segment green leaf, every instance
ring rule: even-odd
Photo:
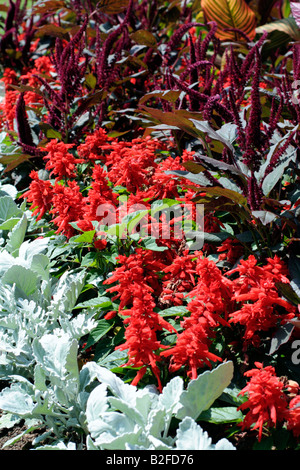
[[[198,420],[201,421],[205,421],[216,424],[239,422],[243,421],[243,415],[242,411],[238,411],[236,407],[229,406],[231,407],[212,407],[208,410],[201,413]]]
[[[114,325],[114,321],[112,320],[108,320],[102,319],[98,321],[97,327],[90,332],[90,335],[87,342],[86,348],[87,348],[93,345],[98,342],[101,338],[111,330]]]
[[[157,243],[155,237],[146,237],[142,239],[142,243],[145,248],[146,249],[148,250],[162,252],[168,250],[168,247],[164,246],[161,246],[157,245]]]
[[[256,441],[253,446],[253,450],[260,450],[271,451],[274,445],[273,437],[271,436],[264,438],[260,441]]]
[[[136,408],[131,406],[132,405],[127,402],[119,398],[113,397],[109,397],[108,400],[113,408],[120,412],[125,414],[129,419],[135,422],[142,427],[145,426],[145,421],[142,416]]]
[[[101,296],[99,297],[93,298],[77,304],[74,308],[75,309],[88,308],[105,308],[110,307],[112,303],[109,297]]]
[[[21,421],[21,419],[19,416],[9,413],[2,413],[1,417],[0,418],[0,429],[6,428],[4,429],[9,429],[13,427]]]
[[[125,224],[129,234],[131,234],[142,220],[143,220],[143,218],[149,214],[149,209],[144,209],[146,210],[138,210],[126,215],[122,220],[122,224]]]
[[[234,446],[226,439],[222,439],[215,444],[212,444],[212,440],[204,430],[193,420],[189,417],[185,417],[179,425],[176,435],[176,449],[183,450],[199,450],[197,451],[206,450],[235,450]]]
[[[162,393],[159,397],[159,405],[165,408],[168,414],[173,413],[176,408],[177,408],[180,401],[181,394],[183,393],[183,380],[179,377],[174,377],[163,389]]]
[[[44,133],[47,138],[50,139],[58,139],[59,141],[62,140],[62,136],[61,133],[52,128],[49,124],[45,123],[39,123],[39,126]]]
[[[94,74],[90,73],[88,74],[87,74],[85,78],[85,82],[91,90],[95,88],[97,83],[97,79]]]
[[[32,344],[34,356],[37,362],[48,375],[49,376],[56,377],[60,379],[64,379],[68,371],[72,371],[74,374],[73,366],[67,367],[68,363],[70,366],[70,354],[76,352],[78,347],[76,340],[71,340],[71,338],[66,335],[58,337],[54,334],[46,334],[40,338],[35,338]],[[76,353],[74,357],[78,357]]]
[[[69,240],[70,243],[86,243],[90,244],[93,241],[96,230],[92,230],[82,233],[82,234],[71,237]]]
[[[76,304],[78,298],[85,284],[86,273],[84,270],[76,273],[71,274],[67,271],[63,274],[56,285],[53,293],[53,297],[49,309],[56,315],[63,313],[61,312],[71,313]]]
[[[11,218],[2,223],[0,223],[0,230],[12,230],[13,227],[19,222],[20,218],[19,217],[17,218]]]
[[[183,315],[187,313],[188,311],[186,307],[184,306],[174,306],[160,311],[159,314],[164,317],[167,316],[172,316]]]
[[[221,243],[228,238],[231,238],[231,234],[228,232],[222,232],[216,233],[208,232],[204,232],[204,238],[205,242],[212,243]]]

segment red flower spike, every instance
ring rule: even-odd
[[[276,375],[275,369],[271,366],[264,367],[261,363],[255,362],[256,369],[248,370],[244,375],[251,378],[248,383],[239,394],[243,395],[247,394],[248,400],[239,406],[238,410],[242,410],[249,409],[241,425],[243,430],[248,429],[258,430],[258,440],[261,441],[263,426],[275,427],[277,423],[283,421],[286,413],[287,402],[287,398],[284,392],[284,385]]]
[[[28,202],[32,203],[30,208],[35,211],[32,212],[35,217],[37,214],[37,220],[40,220],[44,215],[47,212],[51,209],[53,193],[53,188],[51,182],[48,180],[40,180],[37,171],[32,170],[29,176],[33,180],[30,184],[29,189],[20,197],[24,198],[28,198]]]
[[[50,174],[56,176],[55,180],[57,181],[61,180],[65,178],[74,178],[76,175],[76,167],[77,163],[82,163],[82,160],[77,159],[67,150],[73,148],[74,144],[66,144],[63,142],[58,142],[56,138],[46,145],[45,149],[48,153],[43,157],[47,162],[45,168],[50,171]]]

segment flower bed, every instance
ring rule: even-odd
[[[227,15],[227,2],[216,0],[198,5],[137,1],[95,3],[91,0],[45,1],[22,5],[11,0],[1,8],[5,17],[0,45],[3,98],[0,105],[0,332],[1,358],[0,427],[5,430],[20,426],[22,433],[6,442],[4,449],[35,433],[30,449],[143,450],[298,449],[300,432],[299,316],[300,292],[299,229],[299,104],[296,85],[300,76],[297,10],[290,11],[289,2],[271,2],[268,15],[242,1]],[[224,12],[224,21],[214,17],[219,8]]]

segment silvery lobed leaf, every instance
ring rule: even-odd
[[[159,397],[158,402],[158,406],[165,408],[167,412],[172,412],[176,413],[178,407],[180,407],[180,398],[183,391],[184,390],[183,385],[183,380],[179,377],[174,377],[163,389],[163,390]]]
[[[148,386],[147,386],[142,389],[138,389],[136,392],[135,404],[136,408],[143,417],[143,418],[146,423],[148,416],[148,415],[151,409],[155,409],[157,406],[159,395],[157,390],[156,387]]]
[[[62,441],[59,441],[58,443],[51,445],[47,445],[36,447],[35,450],[72,450],[72,451],[76,450],[76,444],[72,442],[70,442],[66,444]]]
[[[55,287],[53,294],[53,298],[49,307],[49,310],[53,312],[57,316],[61,313],[71,313],[81,292],[85,282],[86,275],[85,271],[81,271],[77,273],[70,274],[67,270],[61,277]]]
[[[233,365],[231,361],[229,361],[221,364],[211,371],[210,370],[206,371],[197,377],[197,379],[191,380],[186,390],[182,392],[179,403],[182,406],[178,408],[176,415],[177,419],[183,419],[186,415],[196,420],[201,412],[209,408],[213,403],[221,394],[226,387],[230,385],[233,375]]]
[[[109,407],[107,399],[107,389],[106,384],[100,384],[90,393],[87,401],[86,410],[86,416],[88,423],[92,423],[98,419]]]
[[[208,436],[207,432],[202,429],[193,419],[189,417],[185,417],[179,425],[176,435],[176,444],[175,448],[179,450],[235,450],[234,446],[230,442],[225,439],[223,439],[216,444],[217,445],[212,444],[212,439]]]
[[[17,257],[19,253],[19,249],[24,240],[24,238],[26,234],[28,222],[27,223],[27,218],[25,214],[23,214],[23,215],[19,221],[12,229],[9,233],[8,236],[8,240],[6,246],[6,250],[10,252],[14,257]]]
[[[130,444],[134,445],[138,443],[140,432],[141,434],[141,429],[139,429],[139,430],[122,434],[122,435],[111,438],[112,437],[105,439],[104,437],[100,438],[95,441],[95,445],[100,447],[100,449],[107,450],[124,450],[126,449],[126,445]]]
[[[25,393],[23,390],[12,390],[9,388],[5,388],[0,394],[0,409],[1,409],[19,416],[29,416],[34,409],[35,405],[30,395]]]
[[[19,295],[29,296],[33,294],[37,291],[39,284],[39,278],[36,273],[22,266],[14,265],[9,267],[5,273],[2,277],[2,283],[11,285],[15,285],[19,291]]]
[[[212,439],[208,436],[207,432],[202,429],[193,419],[187,416],[182,421],[179,425],[176,435],[176,449],[181,450],[211,450]]]
[[[37,238],[33,240],[28,240],[24,241],[20,247],[19,252],[19,258],[27,261],[30,265],[32,261],[32,258],[37,254],[41,254],[47,249],[49,242],[49,238]]]
[[[146,424],[145,430],[147,437],[152,436],[156,438],[160,438],[162,434],[165,429],[165,423],[168,417],[165,409],[161,407],[161,409],[152,410],[149,414],[148,419],[147,426]]]
[[[139,412],[136,408],[135,406],[131,406],[128,402],[122,399],[114,397],[109,397],[108,400],[112,408],[113,409],[118,411],[122,413],[128,417],[130,419],[135,422],[139,425],[143,427],[146,423],[143,416]]]
[[[95,445],[106,445],[111,444],[114,440],[126,435],[133,433],[140,434],[143,429],[137,425],[133,421],[123,414],[109,410],[100,414],[102,415],[99,418],[88,423],[88,428],[92,438],[95,439]],[[134,442],[137,442],[136,438]]]
[[[32,344],[34,356],[37,362],[49,375],[54,376],[60,379],[63,379],[67,372],[71,372],[73,376],[76,375],[77,361],[75,367],[74,360],[74,351],[77,351],[78,347],[76,340],[72,340],[67,334],[62,334],[60,338],[54,334],[46,334],[41,338],[34,339]],[[73,354],[69,353],[73,350]]]
[[[70,319],[69,317],[61,317],[59,320],[62,330],[66,333],[71,337],[75,339],[79,339],[87,334],[91,331],[97,326],[97,323],[92,317],[96,314],[93,312],[89,313],[83,313],[79,314],[75,317]]]
[[[136,395],[136,387],[125,383],[117,376],[112,372],[104,367],[98,366],[95,370],[97,378],[100,382],[105,383],[107,386],[115,396],[124,400],[133,405],[135,405]]]

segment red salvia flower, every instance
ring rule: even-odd
[[[158,164],[152,177],[152,183],[156,190],[157,197],[158,199],[169,198],[176,198],[180,195],[178,189],[180,186],[177,181],[173,174],[167,174],[166,171],[176,171],[178,170],[185,171],[185,169],[181,163],[180,157],[172,158],[174,157],[168,157],[163,161]]]
[[[266,331],[290,320],[295,317],[295,307],[285,300],[280,298],[273,282],[267,279],[265,282],[261,282],[260,287],[254,287],[247,293],[234,296],[234,299],[238,302],[244,302],[240,310],[238,310],[230,314],[230,323],[239,323],[245,326],[244,338],[246,347],[249,342],[253,342],[258,345],[258,338],[257,333],[260,331]],[[278,308],[279,307],[283,307],[286,312],[282,314]]]
[[[146,292],[155,292],[157,296],[161,289],[159,281],[158,274],[165,266],[156,256],[155,253],[149,250],[138,249],[128,257],[121,255],[117,258],[121,265],[121,266],[116,269],[110,278],[104,281],[104,284],[111,284],[115,282],[118,283],[114,286],[107,289],[107,292],[116,292],[116,294],[112,300],[119,299],[121,300],[119,308],[121,310],[132,302],[134,297],[132,288],[133,284],[137,284],[143,287]]]
[[[102,217],[100,211],[98,216],[97,211],[100,205],[107,205],[108,208],[111,203],[115,207],[117,200],[117,194],[113,193],[112,189],[109,186],[107,176],[107,172],[99,165],[95,165],[93,169],[92,175],[92,179],[91,188],[88,193],[86,200],[86,212],[85,217],[91,221],[96,220],[100,221]]]
[[[264,271],[266,271],[271,274],[270,275],[271,278],[278,282],[288,283],[290,282],[288,278],[289,274],[289,271],[285,263],[276,255],[275,255],[273,259],[271,258],[267,258],[267,262],[268,262],[264,267]]]
[[[53,206],[50,213],[56,216],[51,220],[58,228],[56,233],[61,233],[68,238],[74,235],[75,229],[70,224],[70,222],[75,222],[84,218],[85,208],[85,201],[78,185],[75,181],[69,181],[67,187],[56,182],[53,188],[53,195],[52,202]]]
[[[105,157],[103,150],[110,147],[107,143],[113,141],[113,138],[109,137],[104,129],[101,128],[94,131],[93,134],[89,135],[85,138],[85,142],[78,146],[77,151],[79,156],[84,159],[88,161],[89,160],[103,160]]]
[[[221,260],[226,260],[232,265],[242,256],[244,251],[243,247],[239,242],[238,240],[227,238],[226,240],[222,242],[220,246],[217,248],[217,252],[221,254],[219,255],[218,259]]]
[[[163,146],[156,140],[148,137],[143,139],[141,138],[133,139],[132,142],[112,142],[111,149],[106,158],[106,164],[109,170],[108,171],[109,179],[116,185],[125,186],[129,192],[134,192],[142,187],[146,189],[151,185],[151,176],[154,170],[157,165],[155,161],[156,157],[156,150],[160,149]]]
[[[6,88],[11,84],[13,85],[17,85],[18,82],[17,77],[16,71],[8,67],[4,69],[3,75],[1,79],[5,84]]]
[[[31,210],[34,209],[33,214],[34,216],[38,215],[37,220],[39,220],[51,209],[53,194],[53,188],[51,182],[48,180],[40,180],[37,171],[32,170],[29,176],[33,180],[30,184],[29,189],[20,197],[27,198],[31,205]]]
[[[282,422],[285,416],[287,404],[287,398],[284,392],[284,385],[276,375],[274,367],[270,366],[263,367],[263,363],[255,362],[256,369],[252,369],[243,374],[247,377],[251,377],[248,383],[239,394],[243,395],[247,394],[248,400],[239,406],[238,410],[242,410],[249,409],[242,423],[242,429],[258,429],[258,440],[260,441],[262,436],[263,426],[275,427],[278,422]]]
[[[33,88],[38,89],[40,88],[40,83],[36,75],[43,74],[49,76],[54,70],[50,58],[47,56],[42,56],[35,59],[34,64],[34,68],[32,68],[25,74],[21,75],[22,82],[26,82],[27,85]],[[43,96],[33,91],[27,91],[25,94],[25,99],[26,105],[34,106],[36,104],[43,104]]]
[[[133,192],[140,188],[149,184],[148,172],[147,171],[147,166],[143,160],[138,155],[130,153],[126,155],[120,162],[112,167],[109,171],[109,179],[117,186],[122,186],[126,187],[128,191]]]
[[[18,96],[18,92],[13,90],[7,90],[5,94],[4,107],[5,120],[9,129],[12,130],[14,129],[14,122],[16,111],[16,104]]]
[[[247,292],[253,287],[257,286],[260,280],[261,279],[265,279],[267,276],[273,278],[273,275],[269,276],[269,271],[264,269],[263,267],[257,266],[257,260],[254,255],[250,255],[246,260],[241,259],[237,267],[231,270],[226,272],[226,276],[229,276],[234,273],[238,273],[239,274],[238,278],[234,280],[234,289],[236,295]]]
[[[220,269],[216,266],[215,262],[205,257],[199,251],[196,266],[196,273],[198,277],[197,283],[193,290],[188,295],[191,299],[186,307],[191,312],[191,316],[185,319],[184,324],[186,328],[197,322],[200,317],[205,317],[212,328],[220,324],[225,326],[229,326],[228,321],[228,316],[232,307],[232,283],[222,275]]]
[[[93,241],[93,246],[94,246],[96,250],[101,250],[105,249],[107,245],[107,241],[105,237],[105,233],[103,232],[97,232],[95,237]]]
[[[231,313],[230,318],[230,323],[239,323],[245,326],[244,341],[245,339],[244,349],[250,343],[259,345],[259,339],[258,332],[265,331],[284,323],[295,317],[296,310],[294,306],[279,296],[276,286],[276,282],[289,282],[286,276],[288,273],[285,266],[278,257],[269,258],[267,264],[263,267],[257,266],[257,259],[251,254],[247,260],[241,260],[239,265],[234,269],[227,273],[239,272],[239,277],[233,281],[234,293],[233,300],[241,303],[241,308]]]
[[[168,303],[176,305],[182,305],[185,296],[184,294],[192,290],[195,285],[196,262],[194,254],[188,254],[189,250],[185,250],[181,256],[177,255],[174,259],[171,265],[164,268],[163,271],[166,275],[163,281],[163,290],[160,296],[160,302],[166,304]]]
[[[74,144],[66,144],[63,142],[58,142],[57,139],[53,139],[46,145],[45,149],[48,153],[43,157],[47,162],[45,168],[50,171],[50,174],[55,176],[56,182],[65,178],[74,178],[76,175],[76,163],[82,163],[82,160],[75,158],[68,150],[74,147]]]
[[[160,355],[163,357],[171,356],[169,368],[170,372],[176,372],[182,367],[187,367],[187,375],[192,379],[197,379],[198,369],[207,366],[211,369],[212,365],[211,362],[222,361],[222,359],[209,351],[210,344],[211,344],[209,327],[206,320],[203,317],[199,322],[186,329],[182,333],[178,334],[176,344],[166,351],[162,351]]]
[[[147,371],[147,367],[150,365],[153,372],[157,379],[160,392],[162,389],[160,378],[160,373],[156,362],[160,361],[160,355],[154,351],[156,351],[161,348],[161,344],[157,339],[155,331],[151,329],[147,323],[147,319],[142,317],[137,317],[133,315],[128,326],[125,331],[125,336],[126,342],[116,348],[120,350],[128,350],[128,360],[123,366],[130,366],[140,368],[135,378],[132,382],[132,385],[137,385]]]
[[[76,221],[76,224],[79,229],[80,230],[84,232],[91,231],[94,229],[92,222],[88,220],[84,219],[82,220],[80,220]]]
[[[157,351],[167,348],[158,341],[156,333],[164,328],[171,332],[177,331],[157,313],[154,311],[155,303],[150,292],[142,285],[135,283],[131,286],[133,294],[133,301],[132,308],[122,312],[126,317],[123,324],[127,325],[125,335],[126,342],[116,348],[122,350],[128,350],[128,360],[124,366],[131,366],[141,368],[132,384],[135,385],[139,382],[146,371],[149,364],[158,382],[158,387],[161,392],[162,388],[160,378],[160,372],[157,363],[162,359]]]

